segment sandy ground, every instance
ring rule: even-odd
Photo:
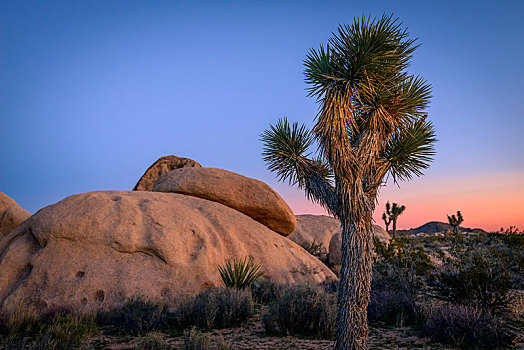
[[[316,350],[333,349],[333,342],[328,340],[306,339],[290,336],[285,337],[267,336],[263,328],[261,320],[261,313],[257,312],[253,318],[243,327],[230,329],[214,330],[208,333],[213,339],[222,339],[235,350],[274,349],[295,349]],[[418,337],[415,331],[409,327],[391,327],[380,324],[372,324],[370,328],[370,349],[446,349],[445,347],[428,339]],[[136,349],[139,338],[105,337],[93,340],[96,348],[107,349]],[[178,336],[172,337],[166,334],[162,334],[165,343],[172,345],[175,349],[181,348],[183,341],[183,336]]]

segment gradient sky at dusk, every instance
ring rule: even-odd
[[[195,2],[169,1],[0,1],[0,189],[32,213],[73,193],[110,189],[131,189],[148,166],[160,156],[171,154],[193,158],[205,166],[223,168],[267,182],[286,199],[296,213],[324,213],[321,208],[306,201],[301,191],[277,182],[275,176],[267,171],[261,157],[259,134],[282,115],[312,127],[317,108],[314,100],[306,96],[302,62],[310,48],[326,42],[339,23],[351,23],[355,16],[395,13],[421,45],[414,57],[410,72],[423,75],[434,88],[429,117],[435,123],[438,139],[436,159],[425,176],[396,187],[393,183],[382,189],[375,218],[379,220],[385,200],[402,203],[408,208],[399,219],[399,228],[415,227],[432,220],[446,221],[446,215],[462,210],[465,226],[494,230],[514,224],[524,230],[524,68],[524,30],[522,26],[523,1],[237,1]]]

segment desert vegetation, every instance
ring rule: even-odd
[[[524,317],[524,235],[513,233],[486,233],[460,234],[462,239],[456,239],[456,233],[452,231],[443,236],[399,237],[386,243],[375,240],[373,275],[367,312],[370,323],[370,347],[375,348],[407,348],[416,343],[405,343],[404,338],[432,348],[511,348],[521,342]],[[208,289],[186,300],[173,308],[139,297],[131,299],[122,305],[92,314],[84,314],[68,309],[55,309],[39,315],[23,308],[0,317],[0,337],[3,349],[40,349],[109,348],[117,342],[122,349],[233,349],[256,348],[257,344],[293,344],[309,344],[310,348],[327,349],[331,347],[335,338],[338,282],[315,284],[282,285],[260,277],[239,288],[233,286]],[[249,264],[251,272],[255,265],[247,259],[236,259],[238,270],[244,271]],[[404,331],[404,333],[385,343],[387,333]],[[234,258],[231,266],[234,271]]]
[[[381,18],[358,18],[350,25],[341,25],[325,46],[310,50],[305,61],[305,80],[309,87],[309,95],[317,100],[319,109],[312,132],[296,123],[290,126],[286,118],[281,119],[262,134],[264,145],[263,156],[269,170],[275,172],[280,180],[295,184],[305,191],[308,198],[320,204],[333,216],[340,220],[342,231],[340,282],[338,294],[336,349],[366,349],[368,330],[366,309],[369,302],[372,270],[372,216],[379,190],[388,174],[397,182],[421,175],[432,160],[436,140],[434,128],[425,111],[430,99],[430,85],[421,77],[408,74],[407,68],[417,46],[397,19],[385,15]],[[314,158],[309,150],[316,140],[319,155]]]
[[[385,206],[386,211],[382,214],[382,219],[385,223],[386,231],[389,231],[389,225],[391,224],[393,225],[393,229],[392,233],[395,238],[397,234],[397,222],[398,216],[400,216],[404,211],[406,207],[404,205],[400,205],[396,203],[390,204],[388,200]]]
[[[148,168],[132,191],[97,191],[72,195],[31,215],[7,195],[0,193],[0,349],[331,349],[406,348],[457,349],[484,349],[515,348],[524,344],[524,232],[513,226],[493,233],[460,227],[464,220],[461,212],[447,216],[449,224],[434,221],[411,230],[397,230],[397,220],[407,207],[387,201],[382,217],[387,231],[372,223],[380,188],[391,178],[395,184],[423,174],[435,157],[436,132],[427,114],[432,88],[421,76],[413,75],[409,66],[418,44],[398,20],[386,15],[379,18],[357,17],[352,24],[339,26],[326,43],[310,50],[303,63],[309,96],[315,98],[319,109],[311,129],[282,117],[261,134],[264,163],[280,180],[298,186],[310,200],[323,206],[329,215],[318,221],[307,214],[298,219],[285,201],[268,184],[224,169],[205,167],[187,157],[163,156]]]

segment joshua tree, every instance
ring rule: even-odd
[[[319,110],[312,132],[296,123],[290,125],[285,118],[278,121],[261,135],[264,146],[263,155],[269,170],[276,172],[280,180],[296,184],[305,191],[307,197],[323,205],[329,213],[340,220],[342,227],[342,263],[338,295],[336,349],[367,349],[367,313],[372,267],[372,214],[375,207],[379,188],[384,184],[386,175],[390,174],[395,182],[418,176],[428,167],[434,153],[433,145],[436,140],[433,126],[427,119],[424,111],[430,100],[430,86],[422,78],[409,75],[406,71],[412,54],[417,47],[397,20],[384,16],[380,20],[367,18],[355,19],[354,24],[340,26],[326,45],[310,51],[305,61],[305,79],[309,86],[309,95],[317,98]],[[308,150],[317,141],[319,156],[314,159]]]
[[[402,214],[405,209],[404,205],[399,206],[397,203],[393,203],[392,207],[389,202],[389,200],[386,204],[386,213],[385,213],[383,213],[382,218],[385,222],[386,224],[386,231],[388,231],[388,227],[391,222],[393,223],[393,237],[396,237],[396,225],[398,216]],[[387,217],[386,219],[386,214],[387,214],[388,219]]]
[[[459,211],[457,211],[457,216],[453,215],[450,217],[449,215],[447,216],[449,224],[453,227],[453,231],[456,235],[457,234],[460,232],[459,229],[460,224],[463,222],[463,218],[461,212]]]
[[[391,218],[384,213],[382,215],[382,219],[385,223],[385,226],[386,232],[389,232],[389,225],[391,222]],[[386,208],[388,208],[389,202],[386,204]]]

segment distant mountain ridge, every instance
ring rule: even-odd
[[[432,221],[419,227],[406,230],[397,230],[397,234],[405,234],[407,235],[424,233],[429,234],[433,234],[442,232],[446,232],[453,228],[450,224],[442,222]],[[460,227],[461,232],[465,233],[478,232],[486,232],[478,227],[473,229],[470,228]]]

